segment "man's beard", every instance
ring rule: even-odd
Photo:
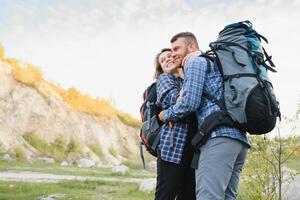
[[[180,59],[180,61],[178,58],[178,62],[174,63],[177,69],[178,68],[182,68],[183,67],[182,64],[182,60],[184,59]]]

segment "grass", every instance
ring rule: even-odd
[[[23,137],[28,143],[39,151],[42,155],[46,155],[47,151],[48,148],[49,150],[49,146],[46,141],[41,138],[35,131],[29,131],[31,132],[26,132],[23,136]]]
[[[123,164],[127,166],[131,169],[139,169],[143,168],[142,160],[141,159],[139,155],[137,158],[137,159],[128,160],[123,162],[122,164]],[[146,168],[147,168],[149,163],[154,160],[154,157],[144,150],[144,156]]]
[[[14,153],[16,158],[20,160],[22,160],[26,158],[25,152],[24,151],[22,147],[20,146],[19,146],[15,148]]]
[[[293,160],[289,161],[287,165],[289,168],[296,170],[299,175],[300,173],[300,153],[298,153],[294,156]]]
[[[99,181],[65,181],[57,183],[34,183],[12,182],[4,181],[6,182],[0,182],[0,200],[22,200],[37,199],[38,197],[47,196],[54,194],[60,194],[65,195],[59,200],[93,200],[100,199],[107,200],[111,199],[120,200],[147,200],[153,199],[153,192],[149,193],[138,191],[138,185],[134,183],[109,182]]]
[[[247,194],[246,194],[248,189],[250,188],[247,188],[245,183],[241,180],[238,187],[238,193],[237,200],[243,200],[247,199]]]
[[[90,145],[89,147],[100,159],[104,160],[104,156],[105,157],[100,144],[99,143],[96,145]]]
[[[62,161],[66,156],[66,140],[62,137],[63,136],[59,134],[51,144],[49,145],[52,153],[53,157],[57,159],[55,160]]]
[[[109,148],[109,153],[115,157],[117,156],[117,154],[116,150],[112,147]]]
[[[24,161],[16,161],[10,162],[4,161],[0,161],[0,171],[16,171],[14,172],[23,171],[27,171],[43,173],[48,173],[60,175],[69,175],[82,176],[105,177],[110,177],[115,176],[127,178],[127,177],[136,178],[153,178],[155,177],[155,173],[143,173],[138,169],[130,169],[129,174],[125,175],[113,175],[112,172],[111,168],[80,168],[73,166],[61,166],[57,163],[31,163],[31,164]]]
[[[288,164],[289,169],[290,168],[296,170],[299,175],[300,171],[300,159],[297,159],[292,161]]]
[[[82,153],[81,151],[82,145],[79,140],[80,139],[72,138],[71,139],[69,143],[66,148],[67,155],[68,154],[73,153],[73,152],[81,154]]]
[[[58,161],[61,161],[68,156],[79,156],[82,154],[81,147],[82,149],[82,145],[79,140],[79,139],[75,138],[71,138],[71,139],[68,144],[62,136],[63,135],[58,135],[55,140],[51,143],[49,144],[34,131],[32,131],[24,133],[23,138],[32,146],[36,149],[37,149],[40,156],[50,156],[54,158]],[[22,157],[22,153],[20,148],[16,148],[15,152],[16,156],[21,158]]]
[[[118,111],[116,111],[116,114],[121,121],[125,124],[136,128],[140,128],[141,126],[141,121],[131,116],[130,114]]]
[[[106,181],[79,181],[73,180],[71,181],[64,181],[56,183],[33,183],[9,181],[0,181],[0,200],[33,200],[39,197],[46,197],[55,194],[60,194],[65,196],[57,199],[68,200],[68,199],[77,200],[95,200],[93,199],[109,200],[113,199],[120,200],[149,200],[154,198],[154,192],[148,193],[142,192],[138,190],[139,185],[136,183],[125,183],[120,181],[116,182]],[[112,175],[112,172],[110,168],[78,168],[73,166],[67,167],[60,166],[58,163],[28,163],[24,160],[20,160],[9,162],[1,160],[0,163],[0,171],[22,172],[25,171],[56,174],[61,175],[90,176],[95,177],[118,177],[119,179],[128,178],[154,178],[156,173],[144,173],[140,170],[136,169],[130,170],[129,174],[125,175]]]

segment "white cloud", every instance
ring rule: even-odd
[[[142,1],[134,0],[118,1],[100,0],[102,1],[90,0],[88,1],[55,1],[43,4],[9,2],[6,9],[9,14],[5,16],[3,25],[0,25],[0,32],[3,33],[0,39],[6,49],[7,55],[11,57],[16,57],[40,66],[48,80],[60,83],[64,87],[74,86],[84,92],[95,96],[115,98],[118,107],[137,116],[143,90],[152,81],[154,56],[161,48],[169,46],[169,39],[176,33],[182,31],[193,31],[198,38],[201,48],[208,49],[208,43],[216,39],[218,32],[228,23],[246,19],[250,19],[259,32],[267,36],[271,42],[268,48],[278,66],[279,73],[271,76],[284,113],[291,116],[296,110],[297,97],[300,93],[298,76],[300,71],[297,65],[297,54],[299,43],[300,26],[298,22],[300,6],[299,1],[292,0],[288,3],[282,0],[230,1],[206,1],[162,0]]]

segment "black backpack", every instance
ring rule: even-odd
[[[192,142],[193,146],[200,146],[204,144],[214,129],[220,126],[225,126],[234,127],[244,132],[254,135],[264,134],[269,132],[276,126],[276,118],[280,117],[279,104],[276,99],[274,94],[272,85],[267,76],[267,71],[277,72],[274,69],[275,65],[260,43],[263,40],[268,43],[267,39],[254,30],[250,21],[243,21],[226,26],[219,34],[218,39],[214,42],[210,43],[211,50],[206,53],[205,57],[209,68],[212,61],[218,68],[222,76],[224,83],[224,100],[219,100],[204,93],[204,98],[214,101],[222,110],[213,113],[206,117],[204,121],[199,128],[199,130]]]
[[[143,147],[141,146],[145,146],[146,150],[152,155],[156,157],[157,157],[157,152],[160,139],[160,131],[162,124],[159,119],[158,115],[162,109],[156,105],[157,96],[156,89],[156,82],[154,82],[144,91],[143,95],[143,99],[144,101],[140,109],[141,118],[142,122],[142,126],[140,130],[140,152],[144,167],[145,168],[144,158],[143,153]]]

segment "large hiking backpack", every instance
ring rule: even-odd
[[[213,113],[206,118],[200,128],[200,136],[197,134],[198,139],[193,141],[195,145],[202,137],[206,137],[218,126],[225,125],[238,128],[242,131],[257,135],[268,133],[273,129],[276,123],[276,118],[280,117],[279,104],[276,100],[272,85],[267,76],[267,70],[275,72],[274,68],[275,66],[261,44],[261,39],[268,43],[267,39],[254,30],[250,21],[244,21],[242,22],[234,23],[226,26],[219,34],[218,39],[214,42],[210,43],[211,50],[207,52],[205,56],[211,59],[206,59],[209,66],[211,60],[217,65],[222,75],[224,82],[224,100],[218,100],[213,97],[204,94],[205,97],[217,103],[221,108],[220,112]]]
[[[156,89],[156,82],[154,82],[146,89],[143,95],[144,102],[143,103],[140,109],[140,111],[142,122],[142,126],[140,130],[140,140],[141,138],[140,147],[140,151],[142,159],[144,165],[144,159],[142,146],[145,146],[146,150],[152,155],[156,157],[157,157],[157,151],[160,139],[160,130],[162,125],[159,119],[158,120],[158,115],[161,110],[161,108],[156,105],[157,96]]]

